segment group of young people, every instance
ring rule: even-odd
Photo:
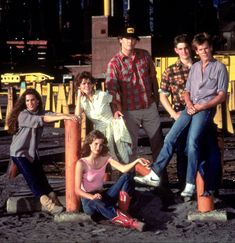
[[[83,111],[94,126],[94,130],[87,135],[82,151],[81,158],[77,161],[75,169],[75,193],[81,199],[84,212],[90,215],[99,214],[117,224],[142,231],[145,224],[133,218],[127,213],[134,190],[135,181],[156,187],[161,185],[163,174],[175,150],[177,154],[177,169],[179,181],[182,187],[181,196],[191,197],[195,190],[195,180],[198,169],[206,180],[206,186],[205,195],[212,194],[218,186],[220,170],[220,152],[217,144],[216,131],[213,122],[216,106],[226,100],[228,81],[228,75],[225,65],[213,58],[212,42],[209,35],[201,32],[193,37],[192,46],[199,58],[199,62],[193,59],[191,49],[191,43],[186,35],[180,35],[174,38],[174,50],[179,57],[176,63],[167,68],[163,74],[159,88],[157,83],[155,67],[149,53],[145,50],[134,48],[139,40],[134,27],[126,27],[118,38],[120,45],[120,50],[110,61],[107,68],[105,84],[107,91],[100,91],[95,89],[95,81],[89,72],[83,72],[76,78],[77,88],[77,101],[74,115],[47,113],[42,109],[42,103],[40,95],[33,89],[27,89],[16,103],[8,119],[9,131],[14,134],[10,150],[10,154],[19,171],[22,173],[34,195],[39,198],[43,206],[50,212],[54,214],[62,212],[64,208],[58,200],[47,180],[38,155],[38,146],[44,123],[67,119],[72,119],[77,123]],[[141,125],[149,138],[154,163],[142,158],[137,158],[138,132]],[[161,128],[159,112],[158,113],[159,95],[161,103],[169,114],[175,121],[164,140]],[[108,164],[124,174],[109,189],[104,190],[104,184],[105,170]],[[145,176],[135,175],[134,167],[138,164],[149,168],[149,174]]]

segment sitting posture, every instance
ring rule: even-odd
[[[108,153],[107,140],[103,133],[97,130],[93,130],[86,138],[82,151],[82,158],[77,161],[75,173],[75,192],[77,196],[81,198],[84,212],[92,216],[99,214],[115,223],[125,227],[136,229],[143,232],[144,223],[140,222],[126,214],[128,210],[131,198],[134,191],[134,186],[133,173],[128,173],[138,162],[145,166],[148,166],[150,162],[146,159],[140,158],[128,164],[122,164],[112,158]],[[124,174],[118,179],[118,181],[107,190],[104,190],[103,186],[105,173],[105,169],[108,163],[109,164]],[[115,206],[118,201],[118,208]]]
[[[225,65],[214,58],[212,52],[212,44],[210,36],[206,33],[200,33],[194,36],[192,44],[196,53],[201,60],[193,64],[190,70],[185,89],[184,96],[186,107],[181,113],[179,117],[175,122],[164,140],[164,144],[156,161],[151,166],[151,172],[145,177],[138,177],[134,178],[139,182],[154,186],[158,186],[160,182],[160,176],[163,170],[168,164],[173,154],[175,147],[186,128],[189,128],[187,137],[186,148],[188,159],[187,165],[186,184],[184,189],[180,195],[184,197],[191,197],[195,190],[195,186],[196,174],[200,167],[200,161],[202,157],[202,143],[206,136],[205,135],[213,126],[213,120],[216,109],[216,105],[220,104],[226,100],[228,81],[228,73]],[[218,159],[210,160],[205,161],[205,167],[207,167],[207,189],[210,194],[215,191],[220,170],[220,164]],[[214,154],[218,152],[217,145],[211,143],[206,150],[210,150],[211,146],[214,150]]]
[[[48,182],[41,163],[39,159],[38,147],[40,139],[42,135],[44,123],[70,119],[75,121],[79,121],[77,117],[73,115],[48,112],[47,114],[43,109],[41,95],[34,89],[29,88],[23,93],[17,101],[8,119],[9,133],[13,134],[12,142],[10,148],[10,155],[13,161],[16,165],[19,172],[22,173],[28,185],[35,197],[39,198],[41,203],[45,210],[46,210],[52,214],[57,214],[62,212],[64,208],[56,196]]]

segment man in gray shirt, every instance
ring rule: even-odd
[[[201,143],[203,138],[203,134],[209,127],[213,125],[213,120],[217,105],[225,101],[227,92],[228,82],[228,74],[225,65],[213,58],[212,51],[212,43],[209,35],[205,33],[196,34],[192,43],[194,49],[200,60],[191,67],[185,90],[184,98],[185,98],[186,107],[174,124],[164,140],[164,144],[156,161],[152,164],[150,173],[146,176],[142,177],[135,177],[135,181],[157,187],[160,183],[160,176],[163,170],[168,164],[173,155],[176,144],[185,129],[189,127],[186,149],[188,157],[188,161],[186,181],[186,185],[181,195],[185,197],[189,197],[192,196],[195,190],[195,181],[200,159]]]

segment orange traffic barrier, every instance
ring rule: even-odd
[[[81,146],[81,132],[79,123],[71,120],[66,120],[64,121],[65,129],[65,179],[66,201],[66,211],[69,212],[74,212],[79,211],[80,207],[80,202],[79,198],[76,197],[75,192],[75,165],[77,161],[80,156]]]
[[[196,179],[197,197],[197,203],[198,211],[203,213],[205,212],[209,212],[213,210],[214,210],[214,201],[213,196],[202,196],[204,192],[204,181],[202,177],[198,171],[197,174]]]
[[[145,176],[149,174],[150,173],[150,169],[146,167],[139,163],[135,165],[135,171],[139,174],[143,176]]]

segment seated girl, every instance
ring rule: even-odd
[[[133,173],[126,173],[133,169],[135,165],[139,163],[146,167],[151,163],[142,157],[128,164],[122,164],[112,158],[108,152],[107,140],[103,133],[102,133],[96,129],[87,135],[81,154],[82,158],[77,161],[75,172],[75,192],[78,197],[81,197],[82,204],[84,212],[91,216],[97,214],[97,213],[117,224],[126,227],[143,231],[144,223],[140,222],[126,214],[127,210],[128,210],[132,195],[134,191],[134,186]],[[105,169],[108,164],[110,165],[124,174],[119,178],[117,182],[108,189],[104,190],[103,186],[105,174]],[[115,206],[118,201],[118,208]]]

